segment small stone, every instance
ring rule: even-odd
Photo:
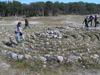
[[[45,45],[49,45],[51,43],[47,42],[46,41]]]
[[[0,48],[0,52],[3,52],[2,48],[1,50]]]
[[[57,61],[57,58],[51,56],[47,58],[47,61],[52,62],[53,60]]]
[[[40,60],[44,62],[46,62],[47,59],[45,57],[41,56],[40,55]]]
[[[44,68],[46,68],[46,65],[43,65]]]
[[[12,51],[6,51],[6,52],[8,55],[12,53]]]
[[[25,54],[25,58],[27,59],[31,59],[32,58],[31,55]]]
[[[57,58],[60,63],[62,63],[64,60],[65,59],[61,56],[58,56]]]
[[[16,62],[17,58],[17,54],[15,53],[11,53],[11,58],[15,60]]]
[[[18,55],[18,59],[20,60],[23,59],[24,56],[22,55]]]

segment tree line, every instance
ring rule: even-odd
[[[78,2],[62,3],[57,2],[59,1],[52,3],[54,2],[49,1],[45,2],[35,2],[28,4],[23,3],[22,5],[22,3],[17,1],[9,2],[1,2],[0,0],[0,16],[19,16],[23,15],[30,16],[56,16],[60,14],[65,14],[63,15],[70,14],[77,14],[81,15],[88,14],[99,14],[100,12],[100,4],[90,3]]]

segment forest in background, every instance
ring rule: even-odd
[[[79,15],[94,14],[99,14],[100,12],[100,4],[90,3],[78,2],[62,3],[57,2],[59,1],[52,3],[54,2],[49,1],[45,2],[33,2],[29,4],[22,3],[18,1],[8,2],[10,1],[6,2],[1,2],[0,0],[0,15],[1,17],[10,16],[21,16],[26,15],[27,17],[32,16],[52,16],[63,15],[72,14]]]

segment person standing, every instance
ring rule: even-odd
[[[30,30],[29,23],[26,17],[24,17],[25,21],[25,28],[23,29],[26,29],[28,27]]]
[[[97,16],[96,14],[94,20],[95,24],[95,28],[97,25]]]
[[[88,24],[89,23],[88,16],[84,19],[84,20],[82,24],[85,22],[85,27],[89,28],[87,27],[89,27]]]
[[[89,22],[91,22],[91,24],[90,24],[92,28],[92,22],[94,18],[92,14],[89,18]]]
[[[25,42],[24,36],[22,31],[21,22],[18,22],[17,26],[15,27],[15,31],[17,44],[19,47],[20,43],[21,39],[22,41],[22,46],[24,46],[24,40]]]

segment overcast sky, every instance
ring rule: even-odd
[[[100,0],[58,0],[59,1],[57,2],[62,2],[66,3],[71,2],[77,2],[81,1],[85,2],[92,3],[100,4]],[[42,2],[40,1],[44,2],[49,1],[56,2],[57,0],[14,0],[16,1],[18,1],[22,3],[27,3],[28,4],[32,2]],[[1,1],[13,1],[13,0],[0,0]]]

